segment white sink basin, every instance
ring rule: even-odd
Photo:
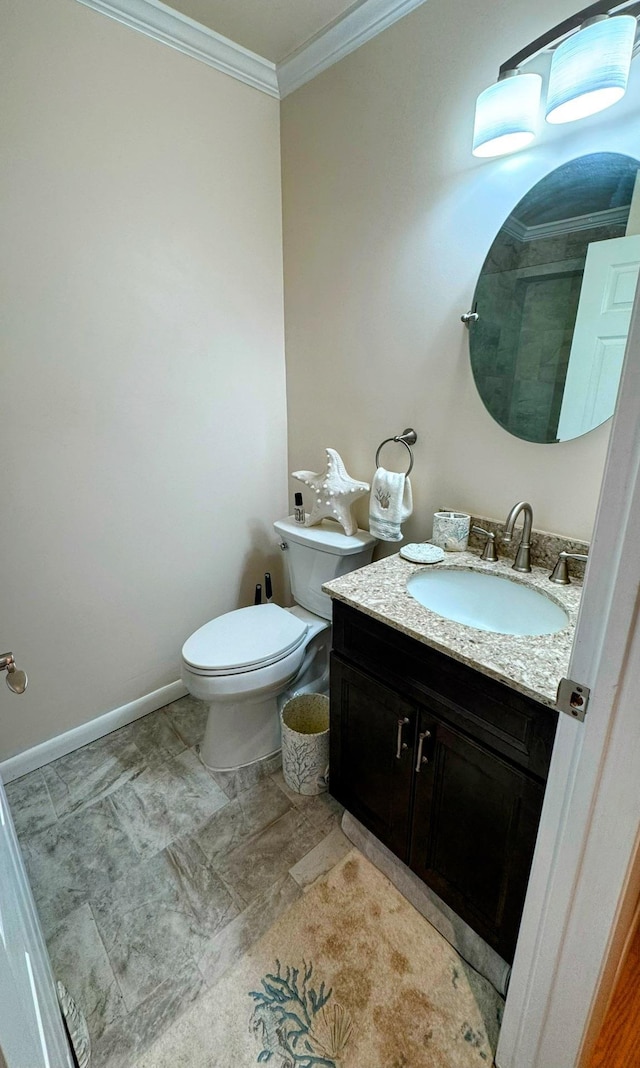
[[[445,568],[431,571],[424,570],[412,576],[407,582],[407,590],[423,606],[448,619],[480,630],[520,636],[550,634],[562,630],[570,621],[564,609],[544,595],[531,587],[498,575]]]

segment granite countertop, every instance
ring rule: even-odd
[[[550,583],[548,570],[536,567],[529,573],[514,573],[509,560],[501,560],[495,563],[485,562],[474,552],[448,553],[441,564],[414,564],[397,555],[378,561],[325,584],[322,589],[332,597],[464,663],[549,706],[554,707],[558,682],[567,672],[582,589],[582,584],[574,579],[568,587]],[[539,636],[518,636],[485,631],[451,621],[422,606],[406,590],[406,580],[426,567],[430,569],[454,568],[495,574],[537,589],[564,608],[569,617],[569,623],[561,632]]]

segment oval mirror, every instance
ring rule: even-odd
[[[590,431],[613,415],[640,262],[640,181],[636,183],[640,161],[618,153],[594,153],[564,164],[535,185],[512,211],[495,238],[481,271],[473,300],[478,319],[470,324],[470,355],[475,384],[488,411],[506,431],[529,442],[550,443],[572,439]]]

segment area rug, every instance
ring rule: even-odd
[[[262,1064],[278,1068],[492,1068],[504,1001],[489,983],[461,960],[455,951],[362,854],[354,850],[289,909],[250,950],[247,955],[170,1028],[137,1063],[136,1068],[246,1068]]]

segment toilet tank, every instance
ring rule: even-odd
[[[326,619],[332,619],[331,598],[321,590],[322,584],[370,563],[376,539],[366,531],[359,530],[352,536],[347,536],[337,524],[328,519],[310,528],[295,522],[292,517],[274,522],[274,528],[287,548],[285,556],[293,597],[297,604]]]

